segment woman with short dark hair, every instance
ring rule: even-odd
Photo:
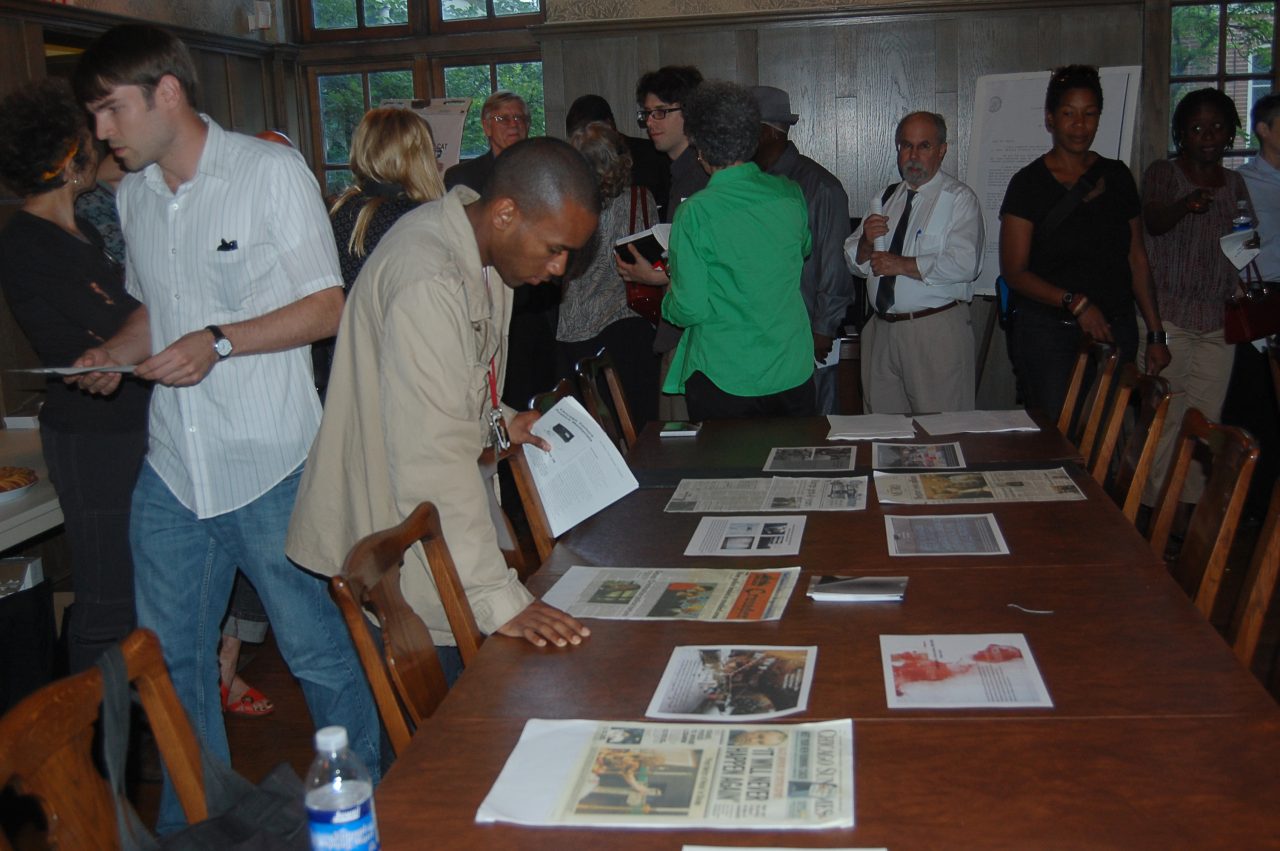
[[[691,419],[814,414],[813,351],[809,318],[799,287],[802,265],[812,246],[806,202],[798,185],[785,178],[764,174],[752,160],[760,134],[760,114],[755,100],[746,89],[728,82],[707,82],[697,88],[684,106],[685,132],[710,178],[707,187],[681,203],[673,222],[670,245],[671,287],[663,302],[663,316],[674,325],[685,327],[663,392],[685,393]]]
[[[15,317],[45,367],[69,367],[85,350],[111,338],[140,304],[125,292],[122,265],[105,251],[100,235],[87,221],[74,215],[74,198],[94,187],[98,156],[83,111],[64,81],[46,80],[16,90],[0,102],[0,180],[23,200],[0,236],[0,285]],[[46,384],[47,396],[39,415],[43,453],[63,514],[71,553],[74,600],[67,630],[70,669],[75,672],[92,666],[99,654],[132,631],[135,620],[132,559],[128,536],[131,495],[146,449],[146,424],[149,386],[129,378],[111,397],[92,396],[53,377]]]

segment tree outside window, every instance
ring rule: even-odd
[[[1239,165],[1245,156],[1258,149],[1249,118],[1253,103],[1273,89],[1275,69],[1273,61],[1277,6],[1276,2],[1219,2],[1208,4],[1183,4],[1173,6],[1171,18],[1170,83],[1170,116],[1183,95],[1200,88],[1215,87],[1225,92],[1235,103],[1242,122],[1242,128],[1226,161],[1227,166]],[[1167,145],[1174,151],[1171,133]]]
[[[439,6],[441,21],[468,21],[536,14],[541,12],[541,0],[475,0],[440,0]]]
[[[465,124],[460,156],[465,159],[482,155],[489,149],[480,124],[480,114],[484,99],[497,90],[508,90],[520,95],[528,105],[531,117],[529,136],[542,136],[546,133],[542,67],[541,61],[523,61],[481,63],[443,66],[445,97],[472,97],[472,105]]]
[[[337,194],[353,181],[349,166],[351,136],[367,110],[390,98],[413,98],[414,94],[412,71],[408,69],[388,70],[317,75],[317,81],[325,191],[327,195]]]

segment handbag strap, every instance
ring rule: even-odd
[[[116,813],[118,837],[122,851],[156,851],[159,847],[155,839],[143,825],[132,805],[128,802],[125,791],[125,773],[129,736],[130,712],[132,703],[126,664],[118,643],[104,651],[97,662],[102,678],[102,719],[103,759]]]
[[[1072,187],[1051,209],[1037,228],[1037,236],[1042,238],[1057,229],[1095,187],[1103,160],[1100,156],[1094,163],[1076,182]]]
[[[647,191],[643,186],[632,184],[631,187],[629,233],[633,234],[638,232],[636,228],[637,209],[641,213],[645,230],[650,227],[648,208],[647,204],[639,203],[643,193]]]

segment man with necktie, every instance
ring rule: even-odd
[[[875,199],[878,203],[844,244],[850,270],[867,278],[869,298],[876,311],[862,331],[862,377],[864,408],[868,413],[915,413],[973,410],[975,393],[975,343],[968,303],[973,298],[974,282],[981,270],[984,227],[978,200],[971,188],[939,170],[947,151],[945,119],[935,113],[913,112],[899,122],[895,137],[901,182],[890,186]]]

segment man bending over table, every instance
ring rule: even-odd
[[[405,215],[369,257],[345,307],[322,425],[307,462],[288,535],[287,554],[306,568],[331,576],[339,572],[349,550],[363,536],[399,524],[422,500],[436,503],[446,540],[481,631],[524,638],[537,646],[578,644],[590,631],[569,615],[533,599],[500,554],[477,459],[492,437],[491,417],[505,371],[507,326],[514,287],[540,284],[563,274],[569,253],[585,245],[595,230],[600,209],[594,176],[582,156],[563,141],[540,137],[515,144],[498,157],[482,196],[464,186]],[[460,656],[419,544],[407,554],[401,585],[406,599],[428,626],[450,683],[461,670]],[[528,432],[538,414],[500,409],[513,442],[549,446]]]

